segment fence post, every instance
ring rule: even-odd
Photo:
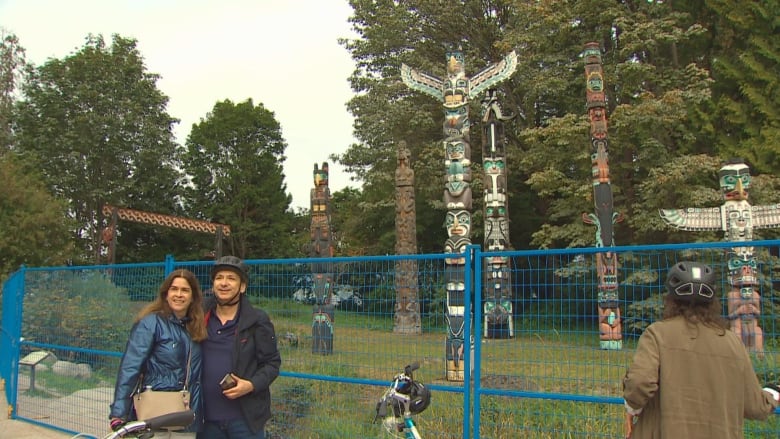
[[[483,307],[482,289],[483,273],[483,256],[480,246],[473,246],[473,258],[472,265],[474,272],[474,302],[473,306],[474,312],[474,369],[473,374],[474,390],[472,412],[465,412],[473,414],[473,435],[470,437],[479,438],[480,414],[480,401],[481,359],[481,341],[483,332],[480,326],[482,324],[487,325],[487,321],[483,321],[482,311]]]
[[[175,268],[175,261],[173,255],[169,254],[168,253],[165,257],[164,264],[165,275],[167,278],[168,274],[169,274],[173,272]]]
[[[480,362],[475,360],[475,346],[474,333],[480,331],[476,326],[480,320],[476,314],[477,308],[476,304],[472,304],[472,294],[479,294],[475,284],[480,282],[481,271],[475,255],[479,253],[480,245],[468,244],[465,253],[464,276],[464,378],[463,384],[464,386],[464,412],[463,439],[479,436],[470,436],[471,424],[471,394],[474,364]]]
[[[0,338],[0,352],[4,352],[0,359],[0,376],[5,382],[6,399],[12,410],[11,417],[15,417],[18,385],[18,364],[20,356],[20,345],[24,289],[24,281],[26,269],[23,264],[18,271],[12,274],[3,286],[3,294],[2,323],[0,327],[2,334]]]

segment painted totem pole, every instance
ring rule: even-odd
[[[740,159],[733,159],[720,168],[719,174],[720,188],[725,201],[721,207],[709,208],[664,209],[659,212],[666,223],[676,228],[687,231],[724,230],[724,241],[737,242],[753,240],[753,229],[780,227],[780,204],[765,206],[751,206],[748,201],[748,190],[750,186],[750,178],[749,167]],[[728,263],[730,290],[727,295],[728,318],[731,323],[731,328],[741,339],[749,352],[763,353],[763,332],[757,323],[760,312],[760,296],[756,289],[758,285],[757,263],[753,254],[754,247],[749,246],[732,247],[728,252]]]
[[[405,142],[401,141],[398,145],[397,154],[397,167],[395,173],[395,180],[396,190],[395,194],[396,210],[395,224],[396,238],[395,251],[397,255],[417,254],[415,197],[414,188],[414,172],[411,166],[411,154]],[[394,320],[394,333],[413,334],[422,334],[418,293],[418,267],[416,259],[409,260],[400,260],[395,263],[395,278],[396,298]]]
[[[586,84],[586,98],[590,127],[592,152],[591,156],[592,166],[592,179],[595,213],[583,214],[583,221],[596,227],[596,247],[615,247],[613,225],[623,219],[622,215],[614,211],[612,190],[609,174],[606,101],[600,47],[598,43],[586,43],[584,52]],[[614,252],[608,251],[596,253],[596,266],[598,278],[598,304],[600,349],[617,350],[622,349],[622,327],[618,293],[618,281],[617,277],[618,259]]]
[[[469,104],[471,99],[511,76],[517,67],[517,54],[513,51],[500,62],[489,66],[470,78],[465,75],[465,58],[461,48],[446,52],[446,70],[447,78],[443,80],[434,76],[416,71],[404,64],[401,69],[402,80],[410,88],[425,93],[443,101],[444,109],[444,120],[443,124],[446,180],[443,200],[447,210],[445,225],[448,236],[444,245],[444,253],[462,255],[470,244],[472,198],[471,179],[471,163]],[[448,332],[445,344],[446,368],[446,379],[452,381],[464,381],[464,356],[465,348],[464,333],[465,313],[471,311],[465,309],[465,256],[445,258],[446,297]]]
[[[507,173],[504,128],[504,121],[512,119],[514,115],[504,115],[499,105],[496,89],[489,89],[482,100],[482,121],[483,125],[482,148],[484,175],[484,248],[488,251],[510,250],[507,186]],[[513,314],[511,298],[511,274],[508,257],[495,256],[485,260],[483,269],[484,331],[484,338],[513,338]]]
[[[328,163],[323,161],[321,170],[315,162],[313,171],[314,187],[310,192],[311,210],[311,237],[310,258],[323,258],[324,262],[312,262],[311,268],[315,298],[313,313],[312,334],[312,353],[328,355],[333,353],[333,327],[335,315],[335,306],[331,304],[332,266],[330,262],[325,259],[333,256],[333,248],[330,221],[331,217],[330,200],[330,192],[328,184]]]

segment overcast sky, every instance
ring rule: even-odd
[[[148,72],[162,75],[157,87],[169,97],[168,114],[182,121],[174,129],[178,141],[183,144],[193,124],[204,118],[217,101],[228,99],[238,103],[250,98],[274,112],[288,146],[284,168],[288,190],[293,196],[293,207],[308,207],[314,163],[324,163],[330,153],[343,153],[352,141],[352,117],[344,105],[353,96],[347,80],[354,66],[348,52],[336,42],[339,37],[353,37],[347,20],[353,11],[345,0],[0,0],[0,27],[17,36],[30,62],[41,66],[49,57],[62,58],[81,49],[88,34],[102,34],[109,44],[113,33],[137,39]],[[348,185],[355,186],[336,164],[330,162],[330,185],[332,193]]]

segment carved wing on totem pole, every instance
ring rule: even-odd
[[[469,91],[468,95],[470,99],[475,97],[502,81],[509,78],[515,71],[517,67],[517,55],[515,51],[511,51],[502,61],[487,67],[473,76],[469,80]]]
[[[401,77],[403,82],[411,89],[425,93],[439,100],[444,100],[444,81],[437,77],[416,70],[403,63],[401,69]]]
[[[725,224],[721,207],[714,207],[712,208],[697,208],[675,209],[660,209],[659,212],[662,219],[669,225],[678,229],[688,231],[705,231],[724,230]]]
[[[759,206],[752,206],[752,223],[754,228],[775,228],[780,227],[780,204],[771,204],[773,205]]]

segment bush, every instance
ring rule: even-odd
[[[92,349],[122,352],[124,349],[130,328],[141,304],[134,303],[129,300],[126,290],[113,285],[108,274],[90,271],[36,272],[28,275],[28,286],[26,291],[22,334],[27,341],[56,345],[66,345],[83,349]],[[59,358],[80,362],[85,362],[94,357],[86,353],[69,351],[60,352],[54,351]]]

